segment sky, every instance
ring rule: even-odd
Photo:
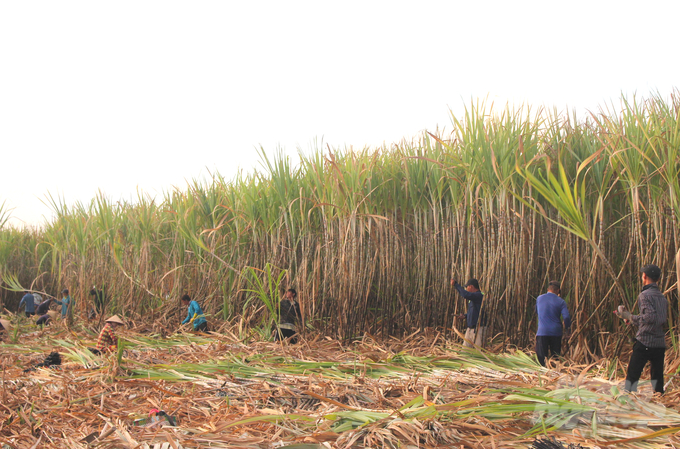
[[[134,201],[140,191],[155,197],[217,172],[228,179],[260,168],[259,147],[271,155],[279,149],[296,161],[299,150],[307,152],[320,145],[343,149],[374,147],[416,137],[426,130],[451,129],[451,114],[459,117],[469,101],[487,98],[497,104],[542,106],[586,114],[628,95],[648,96],[651,91],[667,95],[680,85],[677,30],[680,2],[574,1],[310,1],[134,1],[107,2],[75,1],[0,2],[0,205],[11,212],[10,226],[38,226],[53,216],[46,197],[60,198],[68,204],[89,202],[99,192],[114,200]]]

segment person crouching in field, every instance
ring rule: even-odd
[[[186,294],[182,296],[181,300],[184,306],[188,308],[188,312],[187,317],[183,320],[181,324],[192,323],[195,331],[208,332],[208,328],[207,321],[203,312],[199,304],[195,300],[191,300],[190,296]]]
[[[295,289],[290,288],[286,292],[283,299],[279,302],[279,308],[278,312],[279,316],[279,321],[278,326],[274,331],[274,341],[280,341],[289,337],[292,344],[297,343],[297,324],[302,324],[302,318],[300,308],[296,298],[297,294]]]
[[[53,298],[48,298],[38,304],[36,308],[36,315],[41,316],[42,316],[48,313],[51,303],[55,301],[55,299]]]
[[[107,352],[116,351],[118,346],[118,338],[114,331],[125,324],[117,314],[105,320],[105,325],[100,332],[97,343],[95,348],[89,348],[91,352],[97,355],[100,355]]]
[[[637,391],[637,385],[646,364],[650,361],[650,373],[652,386],[656,392],[664,394],[664,364],[666,347],[664,326],[667,322],[668,301],[660,291],[657,283],[661,275],[661,271],[658,266],[652,264],[644,266],[641,270],[641,276],[643,287],[637,299],[639,314],[634,316],[622,304],[614,314],[638,327],[628,368],[625,384],[625,389],[630,392]]]
[[[568,339],[570,332],[571,318],[565,301],[560,297],[561,289],[560,283],[556,281],[551,281],[548,286],[547,293],[540,295],[536,301],[536,309],[538,317],[538,327],[536,337],[536,353],[539,362],[542,366],[546,366],[545,357],[561,356],[561,349],[563,334]],[[564,320],[564,327],[567,333],[564,333],[561,318]]]
[[[453,285],[461,296],[468,301],[467,313],[458,315],[457,318],[467,320],[467,328],[464,339],[463,347],[473,347],[473,345],[482,347],[485,341],[486,327],[486,319],[483,309],[482,311],[483,294],[480,290],[478,280],[471,277],[463,288],[455,279],[451,279],[451,285]]]
[[[54,311],[47,311],[47,312],[41,315],[40,316],[36,322],[36,325],[41,326],[47,325],[52,323],[59,316],[58,312]]]

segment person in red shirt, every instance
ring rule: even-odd
[[[116,336],[115,331],[118,327],[123,326],[124,322],[116,315],[106,319],[106,323],[104,327],[101,331],[98,339],[95,351],[91,351],[98,354],[117,350],[118,337]]]

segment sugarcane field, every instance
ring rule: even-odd
[[[227,180],[218,173],[154,197],[141,192],[133,201],[113,200],[101,193],[88,202],[67,203],[58,195],[46,197],[55,218],[39,226],[18,227],[9,223],[12,211],[0,202],[0,448],[263,448],[317,449],[382,448],[680,448],[680,91],[669,94],[615,99],[620,108],[605,108],[582,119],[547,109],[471,103],[447,131],[424,132],[415,139],[357,151],[323,146],[296,159],[260,149],[261,168]]]

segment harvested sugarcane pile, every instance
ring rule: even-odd
[[[21,335],[21,344],[0,343],[2,372],[0,419],[0,447],[139,448],[256,447],[408,447],[529,448],[552,443],[554,447],[667,447],[680,444],[680,413],[674,411],[680,396],[672,387],[664,397],[653,397],[649,384],[643,384],[637,396],[619,392],[621,371],[603,363],[590,366],[560,364],[549,370],[540,367],[530,355],[518,350],[500,354],[464,349],[435,335],[419,333],[404,339],[377,342],[369,337],[350,344],[312,335],[294,346],[237,337],[229,333],[205,335],[177,334],[167,337],[126,332],[119,352],[98,358],[86,349],[96,337],[90,333],[54,326],[39,332]],[[24,374],[53,351],[60,354],[61,365],[43,366]]]

